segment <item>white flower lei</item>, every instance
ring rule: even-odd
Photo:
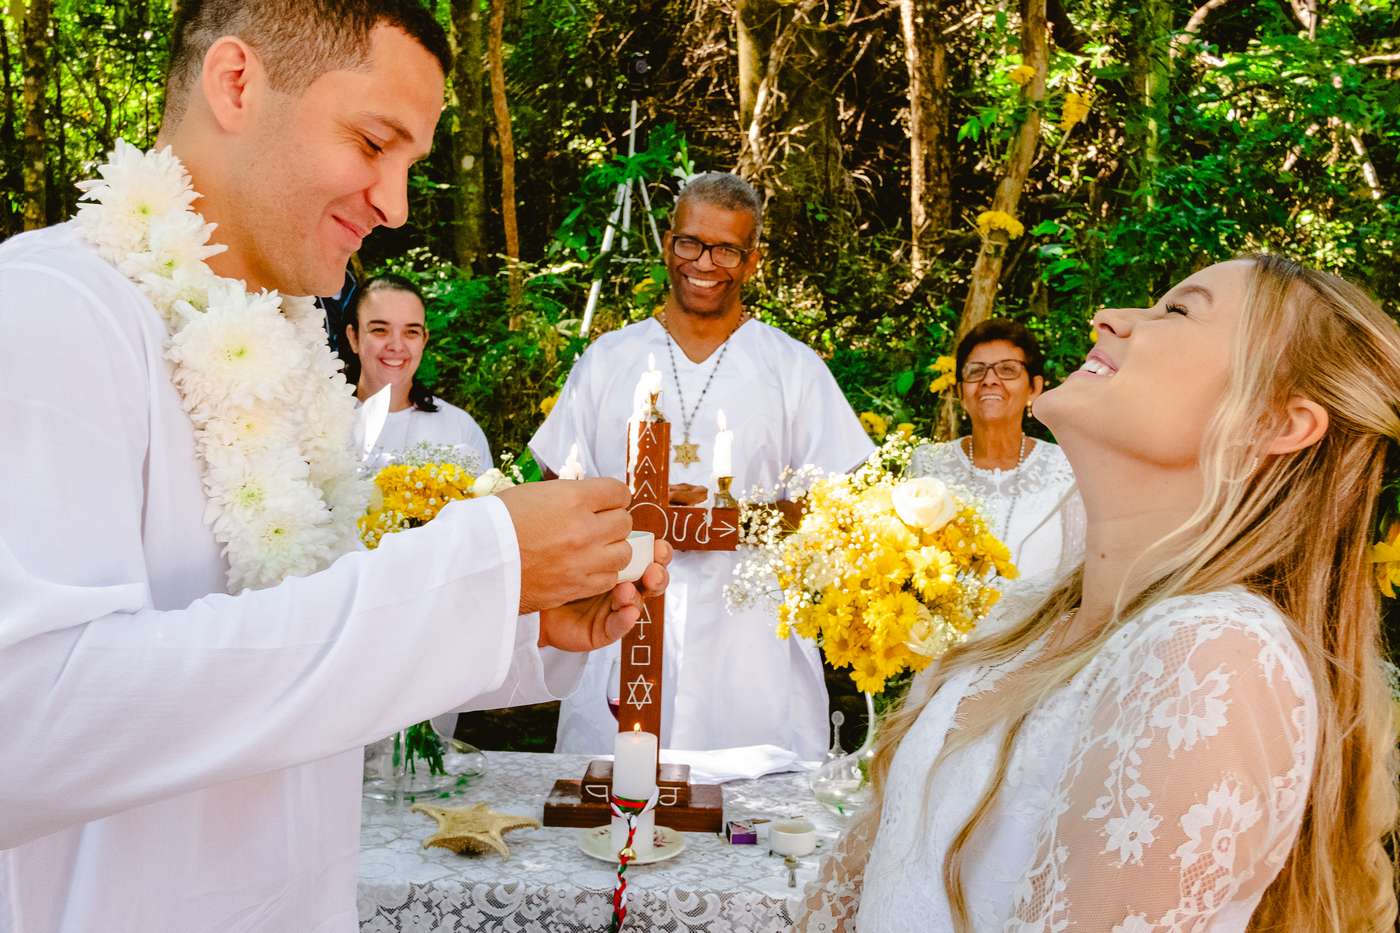
[[[349,446],[354,413],[352,392],[327,344],[323,313],[310,298],[280,296],[275,292],[248,293],[243,282],[216,276],[204,261],[226,248],[208,242],[214,227],[190,207],[198,197],[182,164],[169,148],[146,153],[119,139],[98,179],[80,183],[85,193],[76,218],[77,229],[99,254],[140,287],[165,320],[169,331],[164,353],[173,366],[173,380],[193,424],[208,502],[204,515],[229,562],[230,591],[274,585],[287,576],[314,573],[358,545],[357,518],[365,512],[370,492]]]

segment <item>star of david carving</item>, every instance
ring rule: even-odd
[[[676,463],[682,466],[686,466],[700,462],[698,443],[684,442],[672,445],[675,451],[673,459]]]
[[[627,684],[629,690],[626,704],[639,709],[652,703],[652,684],[639,675]]]

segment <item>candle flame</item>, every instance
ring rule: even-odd
[[[727,425],[727,420],[724,412],[721,408],[717,414],[718,430],[723,431],[728,430]]]
[[[633,728],[634,733],[636,733],[640,732],[640,724],[638,723],[634,723],[634,730]]]

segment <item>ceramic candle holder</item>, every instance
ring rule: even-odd
[[[618,582],[633,582],[641,578],[647,567],[654,561],[654,536],[651,532],[643,531],[632,531],[627,538],[632,550],[632,554],[628,564],[618,575]]]
[[[774,822],[771,826],[768,836],[770,849],[773,853],[785,856],[802,857],[809,855],[815,850],[817,842],[816,828],[809,819],[791,819]]]

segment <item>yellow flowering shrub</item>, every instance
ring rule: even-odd
[[[1373,545],[1372,559],[1378,584],[1385,596],[1395,598],[1395,587],[1400,584],[1400,522],[1393,522],[1390,527],[1385,539]]]
[[[1062,118],[1059,126],[1063,131],[1068,132],[1076,125],[1084,120],[1092,109],[1093,97],[1089,94],[1081,94],[1072,91],[1067,93],[1062,109]]]
[[[933,364],[933,370],[939,374],[930,382],[929,391],[935,395],[956,385],[958,380],[956,372],[956,359],[952,356],[939,356]]]
[[[990,234],[994,230],[1002,230],[1006,232],[1009,239],[1016,239],[1024,233],[1024,227],[1022,223],[1007,213],[1000,211],[985,211],[978,216],[977,223],[979,230],[984,237]]]
[[[883,416],[871,411],[863,411],[858,416],[859,422],[868,435],[878,440],[884,438],[888,431],[888,422]]]
[[[1019,86],[1024,86],[1030,82],[1035,76],[1035,71],[1034,67],[1023,64],[1009,70],[1007,74],[1008,79],[1013,83]]]
[[[539,403],[539,410],[544,416],[548,416],[557,402],[559,394],[555,394],[547,397]]]
[[[740,608],[767,596],[777,603],[779,637],[798,636],[817,640],[833,668],[847,668],[860,691],[880,692],[889,678],[906,670],[919,671],[967,636],[1000,597],[993,580],[1016,577],[1007,547],[992,534],[977,508],[954,497],[935,479],[901,480],[919,439],[896,432],[857,472],[816,478],[806,491],[806,508],[797,530],[784,535],[780,517],[761,505],[744,503],[743,559],[726,594],[731,607]]]

